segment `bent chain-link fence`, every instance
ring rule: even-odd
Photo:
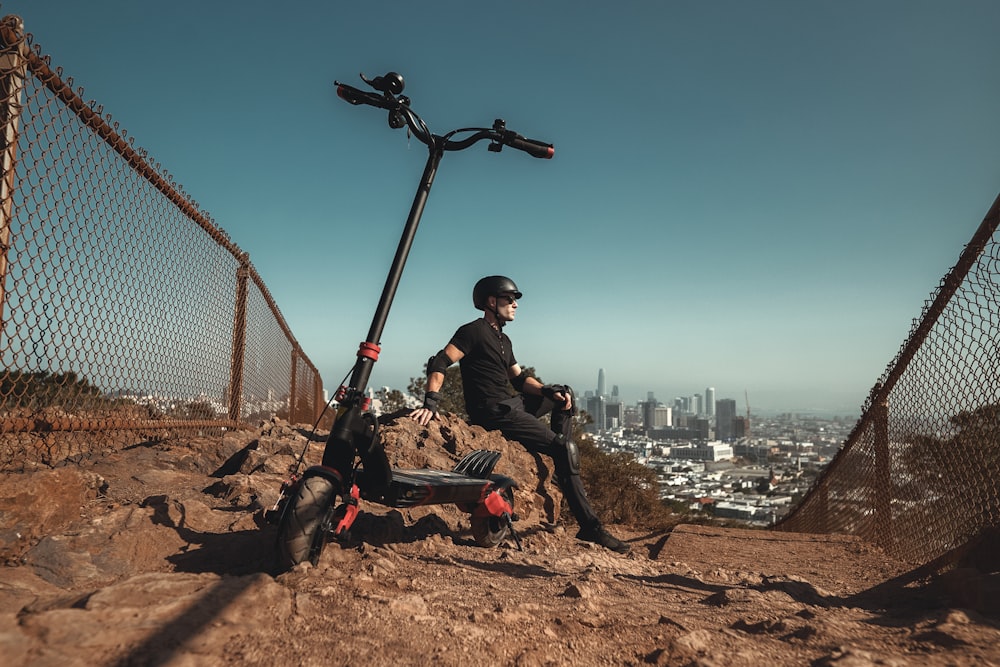
[[[802,502],[776,528],[789,531],[856,533],[902,559],[919,565],[937,559],[949,560],[986,532],[1000,528],[1000,241],[998,237],[999,197],[955,265],[929,300],[895,360],[887,368],[869,396],[860,419],[845,444]]]
[[[268,291],[245,254],[173,184],[93,102],[85,103],[59,69],[53,70],[14,15],[0,20],[0,362],[0,471],[58,462],[182,431],[221,432],[277,415],[295,422],[312,422],[323,407],[321,376],[296,341]]]

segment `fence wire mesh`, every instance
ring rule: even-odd
[[[130,141],[94,103],[86,103],[59,70],[53,70],[15,17],[7,16],[0,23],[0,356],[0,471],[56,462],[180,430],[238,428],[273,415],[310,423],[322,407],[320,374],[301,350],[268,291],[244,253]]]
[[[860,535],[906,561],[917,564],[949,558],[987,532],[1000,527],[1000,237],[1000,201],[998,197],[958,261],[929,300],[898,355],[876,384],[850,437],[802,502],[776,528],[801,532],[840,532]]]

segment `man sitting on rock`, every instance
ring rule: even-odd
[[[548,455],[553,459],[556,479],[580,528],[576,538],[598,544],[620,553],[627,553],[630,547],[606,531],[590,504],[581,480],[579,451],[572,439],[572,418],[576,411],[572,389],[563,385],[542,385],[538,380],[523,373],[515,358],[509,337],[503,333],[503,326],[514,319],[521,293],[511,279],[504,276],[489,276],[477,281],[473,291],[473,305],[484,312],[484,316],[460,327],[447,345],[428,361],[426,388],[423,406],[412,411],[410,417],[425,426],[436,416],[446,369],[454,363],[460,364],[466,408],[470,422],[490,430],[499,430],[506,438],[520,443],[530,452]],[[537,418],[551,411],[551,429]],[[511,398],[508,388],[508,381],[519,392]]]

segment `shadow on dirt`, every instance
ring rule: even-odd
[[[152,523],[173,529],[186,544],[181,551],[166,558],[173,566],[174,571],[193,573],[212,573],[220,575],[242,575],[273,571],[275,560],[274,546],[276,534],[275,528],[256,516],[257,529],[217,533],[200,531],[187,527],[182,515],[179,524],[170,515],[169,497],[165,496],[151,496],[144,501],[146,506],[153,508]]]

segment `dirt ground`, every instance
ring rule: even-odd
[[[474,546],[466,515],[451,505],[399,510],[366,503],[348,541],[329,543],[316,567],[304,564],[279,575],[273,572],[274,529],[261,519],[296,457],[306,450],[306,463],[317,463],[323,440],[280,422],[265,423],[259,432],[229,434],[224,438],[141,445],[61,466],[1,476],[0,485],[0,662],[6,665],[418,665],[733,665],[1000,665],[1000,631],[994,575],[959,569],[929,580],[908,576],[915,569],[850,536],[796,534],[681,524],[669,531],[649,532],[635,526],[609,527],[633,548],[627,556],[576,540],[573,522],[559,515],[560,499],[544,461],[493,435],[447,418],[426,430],[404,420],[383,429],[382,437],[394,467],[449,469],[468,449],[494,449],[504,454],[497,471],[519,481],[515,506],[523,551],[509,541],[494,550]]]

